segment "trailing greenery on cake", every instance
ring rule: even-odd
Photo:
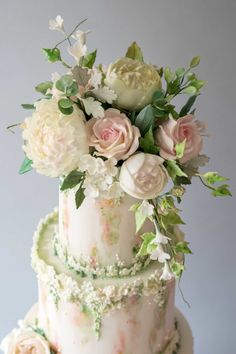
[[[172,70],[168,67],[156,66],[145,62],[141,48],[134,41],[125,54],[107,67],[102,64],[95,65],[97,50],[88,51],[87,38],[90,32],[80,30],[83,21],[67,34],[62,17],[58,16],[50,22],[50,29],[60,31],[64,38],[52,48],[44,48],[43,52],[50,63],[60,62],[66,69],[64,73],[53,73],[50,81],[39,83],[34,89],[41,95],[37,101],[31,104],[22,104],[23,108],[34,111],[22,124],[25,158],[20,169],[21,174],[29,171],[34,168],[37,172],[53,178],[59,177],[61,192],[76,188],[75,201],[78,209],[86,197],[105,199],[119,199],[126,193],[140,200],[130,208],[135,214],[137,231],[139,231],[147,218],[151,220],[155,226],[155,232],[143,233],[141,247],[137,251],[137,256],[148,256],[164,265],[160,279],[166,281],[181,275],[184,269],[184,255],[192,253],[187,241],[173,242],[175,225],[185,224],[180,215],[179,205],[186,191],[186,185],[190,185],[194,177],[200,180],[213,196],[231,196],[227,179],[216,172],[201,173],[200,167],[205,166],[209,159],[202,151],[204,138],[207,134],[205,124],[197,120],[195,103],[206,81],[198,78],[195,70],[201,59],[197,56],[190,61],[189,65]],[[74,61],[71,65],[65,61],[61,49],[64,44]],[[175,101],[180,96],[187,96],[185,104],[181,107]]]

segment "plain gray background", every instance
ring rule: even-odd
[[[200,78],[208,81],[203,95],[199,98],[197,115],[200,120],[207,121],[211,137],[205,139],[205,152],[212,157],[208,170],[216,170],[231,178],[232,191],[236,194],[235,183],[236,176],[235,155],[236,116],[235,112],[236,54],[236,0],[145,0],[105,0],[73,1],[53,0],[44,1],[26,0],[1,0],[0,23],[0,33],[1,63],[0,67],[1,137],[1,200],[0,204],[1,226],[0,269],[1,288],[0,295],[0,338],[12,329],[33,303],[37,301],[37,289],[36,278],[30,266],[30,251],[33,233],[40,218],[52,210],[57,203],[58,182],[32,172],[24,176],[18,176],[18,168],[23,158],[20,133],[12,134],[4,130],[8,124],[21,122],[27,113],[21,109],[20,104],[34,101],[37,96],[32,89],[36,84],[50,78],[50,73],[58,70],[58,66],[47,63],[41,52],[41,47],[52,47],[61,36],[48,30],[48,20],[60,14],[64,17],[68,30],[83,18],[90,18],[83,28],[93,30],[89,37],[89,49],[98,48],[98,62],[108,63],[123,54],[130,43],[135,40],[142,46],[146,60],[161,65],[169,65],[174,68],[184,65],[196,54],[201,54],[202,62],[198,71]],[[177,290],[177,305],[189,320],[195,337],[195,354],[234,354],[236,345],[235,330],[236,311],[235,250],[236,243],[235,226],[235,198],[215,199],[197,181],[190,187],[182,207],[184,220],[188,223],[184,228],[195,255],[187,257],[187,269],[182,280],[182,288],[186,298],[191,304],[191,310],[186,306]]]

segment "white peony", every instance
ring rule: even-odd
[[[84,123],[85,119],[83,112],[76,107],[71,115],[64,116],[58,108],[58,104],[56,99],[48,100],[44,99],[34,104],[36,109],[32,116],[26,119],[22,126],[23,130],[23,138],[25,142],[23,149],[29,159],[33,161],[33,167],[40,173],[50,177],[57,177],[66,175],[79,166],[79,160],[82,154],[86,154],[89,150],[85,125]]]
[[[118,107],[126,109],[132,111],[136,111],[141,109],[150,103],[153,95],[155,91],[161,88],[161,79],[156,69],[152,65],[148,64],[135,60],[126,57],[118,60],[114,63],[109,65],[108,70],[106,75],[105,84],[117,94],[117,98],[116,103]]]
[[[168,181],[168,174],[163,164],[163,159],[158,156],[150,154],[142,153],[137,153],[126,160],[123,164],[120,171],[120,182],[121,186],[125,192],[134,197],[140,199],[152,199],[157,197],[163,190]]]
[[[49,344],[43,337],[39,335],[29,328],[22,328],[14,330],[5,338],[1,344],[0,349],[3,350],[4,354],[50,354],[50,349]]]

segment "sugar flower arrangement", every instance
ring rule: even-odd
[[[141,246],[137,253],[137,257],[149,256],[164,265],[161,279],[168,280],[174,276],[179,277],[184,269],[184,254],[191,252],[187,241],[175,241],[179,224],[184,224],[179,214],[180,210],[176,205],[180,203],[185,191],[185,186],[191,184],[193,177],[197,177],[211,192],[213,196],[226,196],[231,195],[225,178],[214,172],[201,173],[198,169],[208,162],[208,157],[202,154],[203,139],[206,134],[205,124],[196,119],[194,105],[206,81],[199,80],[193,69],[199,65],[200,57],[194,57],[187,68],[179,68],[173,72],[169,67],[157,67],[145,62],[140,47],[134,42],[128,49],[126,55],[108,66],[95,65],[97,51],[88,52],[86,41],[89,31],[84,32],[78,29],[82,22],[68,35],[65,30],[63,19],[58,15],[55,19],[50,21],[50,29],[60,31],[64,37],[60,42],[51,49],[46,48],[42,49],[50,63],[59,62],[66,68],[65,74],[53,73],[50,81],[38,84],[35,90],[44,96],[33,104],[21,105],[26,109],[32,109],[33,113],[22,125],[24,143],[23,147],[26,157],[20,169],[20,173],[25,173],[34,168],[40,173],[50,177],[60,177],[62,190],[75,189],[75,203],[79,208],[85,197],[112,199],[119,199],[126,193],[138,200],[130,209],[135,213],[137,233],[148,218],[155,224],[155,232],[143,233]],[[70,65],[63,60],[60,45],[68,42],[68,52],[73,58],[74,64]],[[186,94],[187,98],[183,107],[177,108],[174,102],[177,96]]]

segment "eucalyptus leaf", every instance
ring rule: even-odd
[[[43,82],[37,85],[35,88],[36,91],[43,94],[43,95],[47,95],[46,94],[48,90],[48,89],[52,89],[53,85],[54,84],[50,81],[45,81],[47,82]]]
[[[82,62],[82,66],[85,67],[89,68],[90,69],[92,68],[95,62],[97,54],[97,50],[94,51],[90,53],[89,53],[83,57]]]
[[[34,110],[35,108],[34,104],[21,104],[21,107],[27,110]]]
[[[194,96],[190,96],[185,105],[181,108],[179,116],[182,117],[188,114],[192,107],[195,102],[198,95],[192,95]]]
[[[64,179],[60,187],[60,190],[63,191],[74,188],[76,186],[84,179],[84,173],[80,171],[76,170],[70,172]]]
[[[83,202],[85,198],[84,189],[81,185],[80,187],[76,193],[75,198],[76,206],[77,210],[81,205]]]
[[[159,99],[162,98],[164,98],[164,91],[162,90],[159,90],[155,91],[152,97],[152,102],[154,102]]]
[[[43,51],[47,58],[49,62],[54,63],[54,62],[61,61],[61,57],[60,50],[57,48],[50,49],[48,48],[43,48]]]
[[[23,162],[20,167],[19,172],[19,174],[23,174],[28,172],[32,170],[33,169],[32,165],[33,161],[29,159],[26,156]]]
[[[155,116],[153,107],[150,105],[148,105],[142,109],[137,116],[135,121],[135,125],[139,128],[140,131],[142,136],[146,134],[146,133],[154,124]]]
[[[141,48],[140,48],[136,42],[133,42],[128,49],[125,56],[128,58],[135,60],[143,61],[143,56]]]
[[[60,91],[64,92],[65,94],[69,96],[73,96],[77,94],[78,90],[78,86],[76,82],[73,77],[74,76],[68,75],[63,75],[56,83],[56,88]]]

